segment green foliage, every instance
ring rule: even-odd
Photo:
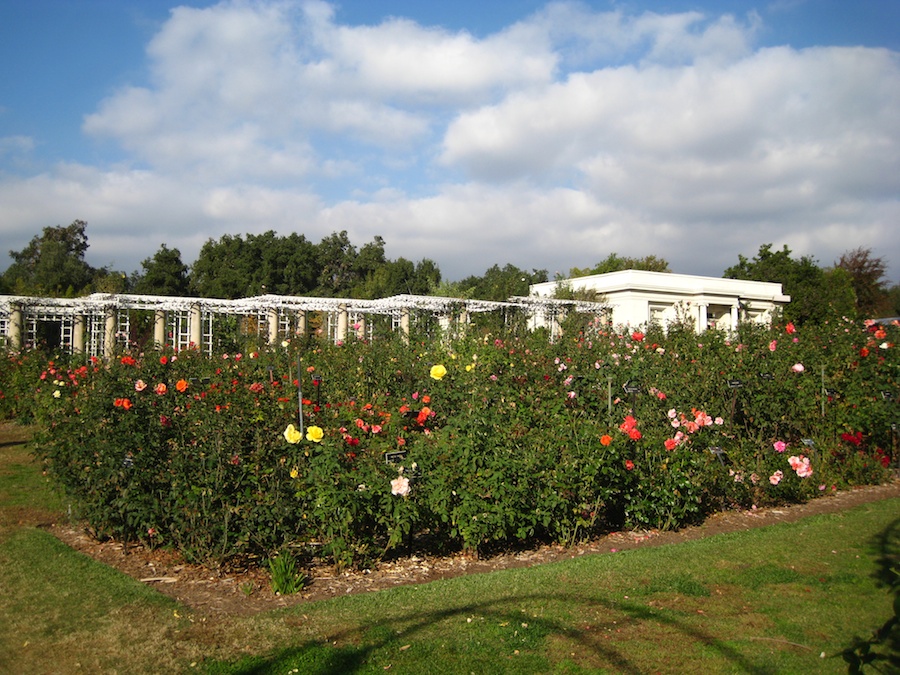
[[[640,258],[622,257],[613,252],[609,254],[606,258],[591,268],[583,268],[572,267],[569,273],[570,277],[588,276],[632,269],[667,273],[671,272],[668,262],[664,259],[651,255]]]
[[[3,413],[40,424],[39,456],[97,535],[177,547],[192,559],[222,564],[289,548],[345,566],[367,565],[394,552],[425,547],[478,551],[539,541],[576,542],[619,527],[668,529],[699,521],[714,510],[803,501],[837,488],[882,481],[896,455],[898,328],[841,320],[816,328],[742,326],[735,336],[712,330],[699,336],[687,329],[618,332],[596,323],[551,344],[541,334],[474,333],[451,340],[389,335],[371,342],[353,339],[339,345],[298,338],[282,346],[206,358],[196,351],[126,354],[107,362],[66,360],[29,352],[9,357],[0,371]],[[290,433],[290,424],[311,434]]]
[[[801,324],[820,324],[844,316],[852,318],[856,317],[852,279],[842,268],[826,271],[819,267],[809,255],[793,260],[790,249],[786,245],[779,251],[772,251],[772,244],[763,244],[752,261],[740,254],[738,264],[725,270],[723,274],[724,278],[744,279],[756,281],[781,283],[785,293],[791,296],[791,301],[784,310],[784,319]]]
[[[298,570],[296,558],[290,551],[285,550],[268,560],[272,589],[276,594],[287,595],[297,593],[305,587],[307,582],[307,577],[302,571]]]
[[[152,258],[145,259],[141,264],[143,272],[137,275],[133,283],[133,291],[138,294],[169,296],[189,296],[189,268],[182,262],[180,251],[176,249],[170,249],[163,243]]]
[[[16,294],[44,296],[71,297],[89,292],[91,284],[98,271],[91,267],[84,259],[88,247],[86,231],[87,222],[77,220],[68,226],[45,227],[41,235],[35,236],[22,251],[9,251],[14,263],[3,273],[4,285]]]
[[[494,264],[481,277],[475,276],[468,277],[458,282],[458,288],[461,292],[460,297],[494,301],[506,301],[513,296],[527,296],[530,284],[542,283],[548,280],[547,271],[534,269],[530,273],[511,264],[507,264],[502,268]]]

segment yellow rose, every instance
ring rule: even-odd
[[[290,478],[294,479],[298,478],[299,474],[299,470],[296,467],[291,469],[290,474]]]
[[[436,380],[441,380],[447,373],[446,368],[442,365],[433,365],[430,370],[430,377]]]
[[[289,424],[283,433],[284,438],[288,443],[293,444],[299,443],[302,438],[301,433],[297,430],[293,424]]]
[[[321,442],[324,436],[324,432],[320,427],[316,426],[310,426],[307,430],[306,439],[316,443]]]

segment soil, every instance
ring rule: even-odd
[[[420,554],[382,562],[372,570],[335,572],[333,568],[322,565],[309,570],[310,582],[302,592],[285,596],[272,593],[268,574],[264,569],[218,570],[187,563],[175,552],[132,545],[126,547],[115,541],[99,542],[82,529],[64,524],[47,525],[47,529],[69,546],[136,579],[185,604],[197,614],[206,616],[243,615],[349,594],[371,592],[406,584],[417,584],[465,575],[529,566],[588,555],[601,555],[634,548],[684,542],[722,533],[739,531],[784,522],[792,522],[808,516],[842,511],[861,504],[900,496],[900,479],[887,484],[836,492],[803,504],[756,510],[724,512],[714,515],[702,524],[672,532],[648,531],[614,532],[590,542],[570,547],[554,545],[478,558],[462,554],[440,557]]]

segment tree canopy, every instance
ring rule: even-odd
[[[601,274],[631,269],[638,270],[671,273],[668,262],[651,254],[642,258],[623,257],[614,252],[591,268],[582,268],[572,267],[569,273],[569,277],[577,277]]]
[[[836,316],[855,316],[855,303],[850,275],[843,269],[823,270],[811,256],[803,256],[797,259],[791,257],[791,250],[786,245],[779,251],[772,251],[772,244],[764,244],[752,260],[740,254],[738,264],[725,270],[722,277],[780,283],[785,293],[791,296],[791,301],[784,310],[785,319],[799,323],[820,323]]]
[[[105,276],[108,271],[94,269],[84,259],[88,246],[85,221],[77,220],[67,226],[45,227],[41,235],[35,236],[23,250],[8,252],[14,263],[3,273],[4,285],[11,293],[26,295],[72,297],[91,292],[91,285],[98,276]]]

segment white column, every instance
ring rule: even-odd
[[[731,330],[733,331],[737,330],[739,323],[739,306],[731,306]]]
[[[104,354],[106,358],[113,358],[115,354],[116,344],[117,313],[115,308],[110,308],[106,310],[104,340]]]
[[[84,340],[85,318],[81,313],[74,316],[73,324],[72,343],[72,348],[73,354],[80,354],[84,353]]]
[[[21,350],[23,346],[22,336],[23,328],[23,312],[21,306],[14,304],[11,308],[8,327],[8,345],[11,350]]]
[[[194,349],[202,350],[202,312],[200,304],[194,304],[191,309],[189,325],[190,327],[190,341]]]
[[[165,310],[157,309],[154,314],[154,342],[156,349],[162,349],[167,345],[166,334],[166,314]]]
[[[278,312],[277,308],[270,308],[267,315],[268,323],[268,344],[273,345],[277,343],[278,339]]]
[[[705,332],[708,328],[709,321],[708,316],[708,305],[702,303],[698,305],[699,316],[698,321],[699,321],[697,330],[699,334],[700,333]]]
[[[346,304],[340,304],[337,320],[337,330],[336,341],[346,341],[348,326],[348,314]]]

